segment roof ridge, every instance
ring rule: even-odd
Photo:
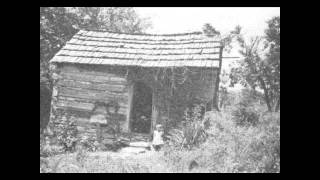
[[[94,30],[80,29],[80,31],[78,33],[82,31],[89,32],[104,32],[114,34],[119,34],[136,35],[153,36],[177,36],[194,35],[199,35],[204,33],[200,31],[189,32],[187,33],[182,33],[166,34],[157,34],[141,33],[132,33],[116,32],[104,30]]]

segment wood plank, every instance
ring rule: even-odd
[[[125,85],[109,84],[103,83],[87,82],[81,81],[65,80],[63,79],[59,81],[58,81],[57,85],[59,86],[68,87],[81,88],[85,89],[100,90],[114,92],[126,92],[127,88],[127,86]]]
[[[108,83],[111,84],[121,84],[125,85],[127,82],[128,81],[124,78],[117,78],[115,82],[115,79],[114,81],[110,80],[110,77],[108,76],[103,76],[91,75],[83,73],[77,73],[65,72],[61,72],[60,74],[62,77],[63,78],[71,80],[76,80],[92,82]]]
[[[65,91],[73,91],[73,93],[85,93],[90,95],[91,94],[102,94],[113,97],[128,97],[128,93],[127,91],[121,92],[114,92],[106,90],[87,89],[81,88],[68,87],[60,86],[56,86],[60,92],[59,93],[62,91],[60,90]]]
[[[60,100],[58,101],[57,101],[55,105],[58,107],[68,108],[72,108],[81,110],[90,111],[93,109],[94,105],[95,104],[89,103],[82,103],[70,101],[64,101]]]
[[[104,91],[106,92],[101,92],[90,90],[90,91],[82,89],[78,89],[62,87],[58,87],[59,91],[59,95],[70,97],[80,98],[87,99],[104,101],[107,100],[116,100],[120,102],[127,103],[128,101],[128,93],[115,93]]]
[[[89,103],[95,103],[96,101],[91,99],[75,98],[71,97],[67,97],[60,95],[57,99],[57,100],[70,101],[80,102]],[[119,102],[119,106],[123,107],[127,107],[128,105],[127,103]],[[106,101],[103,101],[107,103],[108,103],[107,99]]]
[[[73,104],[80,104],[78,105],[76,106],[83,107],[85,109],[90,109],[92,110],[94,106],[95,101],[91,101],[84,99],[75,98],[63,97],[59,97],[57,102],[59,103],[57,104],[64,104],[61,106],[65,106],[68,105],[73,106]],[[119,107],[123,109],[127,109],[128,107],[129,106],[125,103],[119,103]],[[108,102],[107,100],[106,103]]]
[[[83,104],[77,103],[67,102],[69,103],[58,101],[60,102],[56,102],[54,105],[57,109],[72,110],[82,111],[87,112],[91,112],[93,107],[93,105],[91,106],[86,104],[86,105],[82,103]],[[118,113],[122,115],[126,115],[127,110],[123,108],[120,108],[118,112]]]

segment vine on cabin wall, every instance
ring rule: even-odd
[[[192,101],[195,97],[192,92],[196,91],[199,85],[199,81],[205,82],[211,80],[212,78],[207,76],[207,72],[202,72],[205,71],[201,68],[198,69],[185,67],[156,68],[152,69],[136,68],[127,68],[127,76],[129,80],[134,81],[142,80],[147,83],[152,87],[154,92],[157,96],[157,104],[153,104],[162,111],[158,112],[161,113],[169,119],[174,118],[180,118],[184,115],[177,112],[181,111],[183,114],[183,109],[187,107]],[[172,114],[170,112],[176,112]],[[171,117],[175,115],[177,117]]]

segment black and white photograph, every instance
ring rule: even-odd
[[[40,7],[40,173],[280,173],[280,7]]]

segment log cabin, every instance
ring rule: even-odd
[[[221,41],[207,36],[200,32],[158,35],[152,34],[131,34],[97,31],[79,30],[53,58],[50,62],[50,66],[54,83],[51,106],[50,122],[57,122],[66,116],[75,118],[79,136],[85,136],[96,139],[101,143],[115,136],[109,135],[116,133],[119,138],[130,142],[140,140],[148,141],[156,124],[161,124],[166,128],[172,127],[182,120],[184,112],[190,103],[201,102],[205,105],[206,110],[212,108],[217,96],[219,84],[219,75],[221,70],[222,48]],[[119,128],[117,132],[110,132],[107,127],[115,121]]]

